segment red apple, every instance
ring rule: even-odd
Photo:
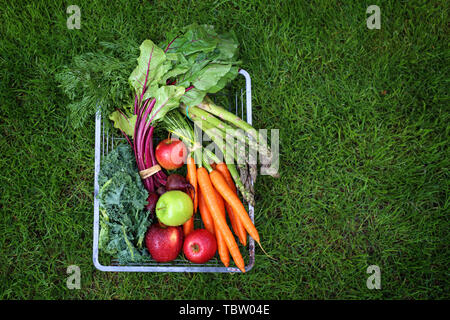
[[[184,242],[183,249],[184,254],[188,260],[194,263],[204,263],[210,260],[215,254],[217,250],[217,243],[214,235],[205,229],[197,229],[188,234]]]
[[[177,257],[181,250],[183,242],[183,232],[181,227],[163,227],[158,222],[150,226],[146,234],[145,239],[146,246],[150,254],[155,261],[160,262],[168,262],[173,260]]]
[[[155,153],[156,159],[160,166],[167,170],[174,170],[182,167],[185,162],[187,155],[187,149],[184,143],[180,140],[168,138],[160,142],[155,149]]]

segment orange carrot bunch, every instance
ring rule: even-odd
[[[219,163],[207,169],[201,166],[197,168],[193,159],[189,157],[187,163],[187,180],[194,186],[194,190],[191,194],[194,204],[195,211],[199,210],[204,227],[216,237],[219,257],[224,265],[228,268],[230,261],[230,255],[238,268],[245,273],[245,263],[235,239],[236,234],[241,244],[245,246],[247,242],[247,233],[259,243],[260,241],[259,235],[244,206],[238,196],[236,187],[225,163]],[[183,225],[185,235],[189,234],[194,228],[193,218]],[[226,213],[227,212],[232,227],[227,226]]]
[[[196,167],[194,159],[192,157],[188,157],[187,160],[187,181],[193,186],[194,190],[188,193],[193,201],[194,207],[194,215],[187,222],[183,224],[183,230],[185,238],[190,232],[194,231],[194,216],[197,211],[198,203],[198,191],[197,180]]]

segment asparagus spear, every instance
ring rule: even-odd
[[[225,161],[230,171],[230,164],[234,165],[232,159],[236,160],[238,163],[238,157],[233,150],[233,149],[228,143],[224,142],[223,136],[221,136],[221,131],[204,122],[202,123],[199,121],[194,121],[194,125],[201,126],[204,130],[205,128],[205,132],[224,154],[226,161]],[[240,191],[244,199],[250,204],[254,205],[254,195],[250,190],[246,189],[239,176],[236,169],[235,172],[232,176],[235,182],[237,187]]]
[[[209,97],[205,97],[203,101],[198,106],[198,108],[202,109],[222,119],[230,122],[236,126],[246,131],[251,131],[255,129],[249,124],[236,115],[228,111],[223,108],[216,105],[214,103]],[[255,139],[257,139],[257,135],[253,135]]]
[[[250,138],[246,135],[238,128],[232,126],[224,122],[217,118],[213,115],[199,108],[195,107],[189,107],[189,117],[193,120],[202,120],[208,122],[208,123],[226,133],[227,137],[230,136],[237,139],[239,141],[244,144],[246,144],[251,148],[257,152],[260,148],[258,144],[255,140]],[[186,113],[185,107],[180,107],[180,109],[185,115]],[[260,147],[263,148],[263,146]]]
[[[202,120],[204,125],[206,121],[209,129],[210,125],[218,129],[222,129],[223,134],[221,135],[227,138],[230,136],[237,139],[240,142],[249,146],[248,154],[249,158],[248,165],[243,168],[240,167],[241,177],[244,182],[244,186],[253,193],[253,185],[256,181],[257,175],[258,174],[257,167],[257,158],[258,146],[253,139],[242,133],[238,130],[231,130],[235,129],[230,125],[221,121],[213,115],[203,110],[196,107],[189,107],[189,115],[192,120]],[[247,172],[251,175],[249,180],[247,176]],[[270,163],[267,159],[265,163]],[[181,110],[185,110],[184,108]]]
[[[180,137],[181,140],[194,152],[196,163],[203,163],[204,167],[209,167],[208,158],[217,163],[222,161],[210,150],[203,148],[207,156],[203,157],[202,146],[196,141],[194,131],[176,109],[164,117],[163,121],[165,126],[168,131],[173,133]],[[226,161],[229,170],[234,180],[237,187],[240,191],[246,201],[254,206],[254,199],[253,192],[249,192],[245,187],[241,180],[234,164]],[[214,134],[215,129],[209,132],[214,137],[210,139],[216,143],[221,150],[226,149],[222,138],[219,133]],[[232,156],[230,151],[228,156]],[[214,129],[212,126],[208,129]]]
[[[231,123],[237,127],[242,129],[252,136],[256,141],[258,141],[262,148],[262,156],[266,158],[267,162],[263,161],[266,163],[270,163],[272,158],[272,154],[270,149],[267,145],[262,139],[258,139],[258,135],[256,134],[256,130],[249,124],[236,115],[215,104],[210,98],[206,96],[203,100],[197,107],[206,111],[211,114],[216,116]]]
[[[244,185],[238,172],[234,163],[226,163],[226,164],[231,175],[237,187],[240,191],[246,201],[250,204],[254,206],[255,204],[253,191],[250,192]],[[205,149],[206,152],[208,157],[213,161],[217,163],[221,162],[220,161],[214,153],[207,149]],[[252,187],[251,190],[253,189]]]

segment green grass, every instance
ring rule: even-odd
[[[67,30],[66,23],[68,2],[58,5],[41,1],[19,3],[15,1],[2,6],[0,30],[0,197],[0,299],[7,299],[426,299],[449,299],[449,181],[449,98],[448,1],[324,1],[271,1],[165,1],[130,3],[126,1],[78,1],[81,11],[81,30]],[[67,120],[66,101],[57,87],[53,74],[75,54],[96,50],[98,42],[123,37],[160,40],[166,31],[194,22],[215,24],[219,30],[235,29],[241,44],[242,67],[252,74],[254,118],[255,128],[280,128],[280,179],[263,176],[257,182],[256,222],[266,251],[279,260],[271,261],[257,247],[255,268],[247,274],[119,274],[97,272],[92,263],[94,121],[76,131]],[[381,9],[381,30],[369,30],[366,26],[366,7],[377,3]],[[66,289],[66,268],[73,263],[81,267],[81,290]],[[381,290],[368,290],[366,268],[373,263],[381,268]]]

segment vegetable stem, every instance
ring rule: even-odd
[[[266,142],[262,139],[259,139],[255,129],[249,124],[234,114],[215,104],[209,97],[205,97],[201,103],[197,105],[197,107],[214,115],[223,120],[229,121],[237,127],[242,129],[253,138],[258,142],[258,144],[261,148],[261,154],[265,159],[265,163],[270,163],[272,160],[272,153]]]

